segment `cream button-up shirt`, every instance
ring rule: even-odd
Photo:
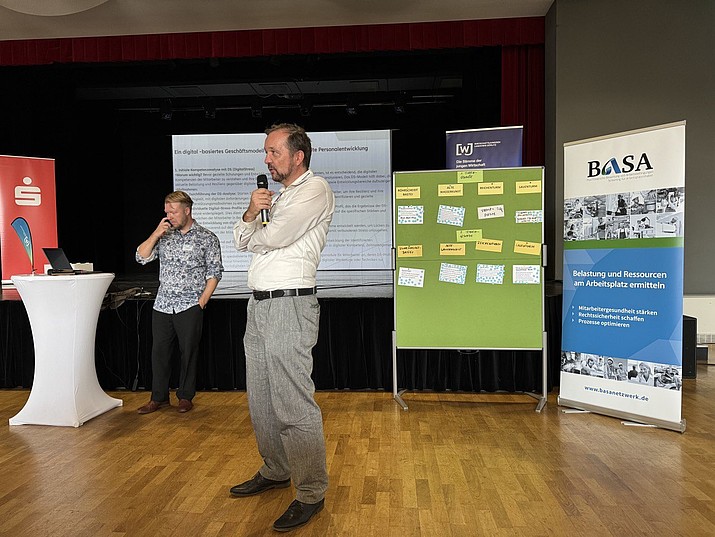
[[[234,244],[239,251],[251,251],[253,255],[248,271],[248,287],[253,290],[265,291],[281,289],[306,288],[315,286],[315,277],[321,254],[326,242],[328,229],[335,209],[335,199],[331,188],[325,179],[308,171],[287,187],[283,187],[274,197],[268,225],[264,227],[259,216],[252,222],[245,222],[241,219],[233,226]]]

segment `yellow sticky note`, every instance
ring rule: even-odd
[[[478,186],[478,195],[499,195],[503,194],[503,182],[488,182],[486,183],[480,183]]]
[[[514,243],[514,253],[518,253],[532,255],[541,255],[541,243],[530,242],[526,241],[522,241],[516,240]]]
[[[422,257],[422,245],[407,245],[403,246],[397,246],[397,257]]]
[[[476,242],[476,250],[484,251],[501,253],[503,241],[494,239],[486,239],[482,238]]]
[[[476,241],[482,238],[482,229],[475,229],[471,230],[457,230],[457,242],[469,242]]]
[[[420,186],[415,186],[413,187],[396,187],[396,199],[420,199]]]
[[[542,189],[541,181],[516,181],[516,194],[541,193]]]
[[[438,196],[442,197],[447,196],[463,196],[463,184],[438,184]]]
[[[463,243],[440,243],[440,255],[459,255],[464,256],[466,253],[466,245]]]
[[[457,183],[481,183],[483,180],[483,170],[470,170],[466,171],[457,171]]]

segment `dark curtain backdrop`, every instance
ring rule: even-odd
[[[513,19],[181,34],[12,41],[0,41],[0,104],[4,121],[0,136],[0,153],[55,158],[59,241],[74,260],[93,260],[97,269],[154,278],[156,266],[139,267],[133,260],[133,251],[155,226],[161,214],[163,196],[172,188],[171,135],[193,133],[260,132],[275,119],[297,121],[310,130],[393,129],[393,168],[397,171],[444,167],[444,131],[523,124],[525,165],[544,165],[544,18]],[[210,121],[177,112],[169,123],[147,113],[131,111],[132,103],[108,100],[84,101],[78,96],[83,88],[96,87],[187,85],[213,80],[261,82],[285,74],[310,75],[316,80],[351,79],[358,70],[362,77],[402,73],[408,76],[444,74],[447,68],[462,79],[461,93],[449,105],[397,116],[374,110],[348,122],[343,111],[309,118],[267,115],[260,119],[228,113]],[[392,389],[391,337],[393,307],[391,299],[322,300],[320,339],[315,350],[315,379],[318,389]],[[401,389],[541,391],[541,354],[510,352],[400,351],[397,356]],[[103,387],[148,388],[150,381],[150,302],[129,300],[116,309],[102,311],[98,324],[96,358],[98,376]],[[199,389],[242,389],[245,384],[242,338],[245,315],[245,300],[214,300],[207,311]],[[21,301],[0,300],[0,362],[2,387],[31,386],[34,363],[30,329]],[[559,294],[547,299],[550,354],[549,388],[557,381],[560,323],[554,320],[560,313]]]
[[[444,131],[523,124],[525,165],[544,164],[544,19],[529,18],[433,23],[397,24],[320,28],[15,41],[0,41],[0,105],[4,121],[0,136],[0,153],[55,158],[59,242],[73,260],[93,261],[97,269],[124,274],[157,274],[156,266],[139,267],[133,260],[133,250],[154,227],[161,214],[163,196],[172,189],[171,134],[260,132],[274,121],[298,121],[311,131],[393,129],[393,170],[441,169],[445,161]],[[301,117],[297,111],[266,111],[263,118],[254,118],[246,111],[225,110],[209,121],[201,113],[176,111],[172,121],[162,121],[157,113],[147,113],[141,101],[96,98],[98,93],[124,87],[183,87],[191,84],[257,82],[306,77],[311,81],[396,76],[458,77],[462,86],[449,103],[419,106],[400,116],[377,106],[365,110],[357,117],[347,118],[343,110],[316,112],[310,117]],[[95,88],[93,100],[81,97],[88,88]]]
[[[319,339],[313,351],[314,361],[313,377],[318,390],[356,389],[392,390],[392,352],[393,300],[388,298],[332,299],[320,298],[321,313]],[[414,390],[459,391],[521,391],[540,392],[542,384],[542,357],[539,351],[493,351],[413,350],[399,349],[398,354],[398,387]],[[96,335],[95,360],[99,382],[104,389],[151,389],[151,300],[130,299],[100,311]],[[197,384],[197,390],[245,390],[245,360],[242,341],[246,319],[247,299],[213,299],[206,309]],[[22,302],[17,300],[0,300],[0,388],[31,387],[34,369],[34,352],[29,322]],[[555,294],[546,298],[546,321],[549,334],[548,387],[557,386],[560,364],[560,335],[561,295]],[[174,372],[178,370],[178,355],[174,355]],[[176,385],[178,378],[172,378],[172,386]]]
[[[545,23],[543,17],[523,18],[311,28],[279,29],[154,35],[120,36],[11,41],[0,41],[0,66],[35,66],[57,64],[141,63],[176,60],[275,57],[295,55],[380,54],[409,51],[414,52],[501,47],[501,125],[490,124],[454,125],[452,129],[521,125],[525,128],[524,151],[524,165],[544,165],[544,53]],[[479,87],[485,78],[498,77],[497,72],[474,72]],[[121,78],[115,81],[120,85],[125,82]]]

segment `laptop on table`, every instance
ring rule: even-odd
[[[76,274],[95,274],[101,271],[94,271],[75,269],[72,266],[62,248],[42,248],[52,268],[48,272],[49,275]]]

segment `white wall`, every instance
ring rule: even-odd
[[[683,311],[685,315],[697,318],[697,329],[698,339],[704,343],[715,343],[715,295],[686,295],[683,301]]]

